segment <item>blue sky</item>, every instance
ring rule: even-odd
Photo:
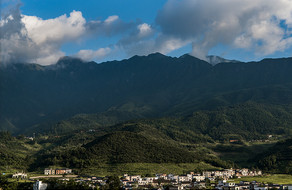
[[[218,55],[228,59],[235,59],[243,61],[259,60],[268,57],[292,57],[292,0],[248,0],[244,1],[236,0],[20,0],[3,0],[3,12],[0,27],[4,34],[1,38],[1,43],[4,47],[1,53],[2,61],[17,61],[36,62],[44,65],[53,64],[61,57],[66,55],[79,57],[85,60],[103,61],[128,58],[136,54],[141,55],[157,52],[172,56],[180,56],[187,53],[204,60],[206,55]],[[7,2],[12,5],[7,9]]]
[[[21,8],[23,14],[32,15],[36,15],[45,19],[57,17],[63,14],[69,14],[73,10],[81,11],[86,19],[90,20],[101,19],[105,19],[109,16],[114,15],[119,15],[120,18],[128,21],[133,20],[140,19],[148,23],[153,23],[155,19],[157,11],[165,4],[166,0],[22,0],[23,5]]]
[[[29,15],[41,17],[43,19],[48,19],[57,17],[64,14],[70,14],[74,10],[82,12],[84,18],[89,21],[92,20],[103,20],[107,18],[112,15],[118,15],[122,20],[130,22],[139,20],[150,24],[154,24],[157,13],[163,6],[167,0],[60,0],[22,0],[21,12],[26,15]],[[62,49],[64,51],[69,55],[73,54],[81,48],[94,48],[101,47],[106,45],[115,43],[119,38],[114,37],[108,38],[102,38],[98,37],[93,40],[91,39],[78,44],[72,43],[67,43],[63,44]],[[102,61],[127,58],[127,56],[122,53],[116,54],[114,56],[103,59]],[[184,50],[172,53],[172,56],[178,55],[178,56],[190,51],[190,47],[189,47]]]

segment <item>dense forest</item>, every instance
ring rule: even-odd
[[[165,136],[179,142],[194,143],[212,142],[217,141],[223,142],[231,139],[244,140],[253,140],[266,139],[267,135],[276,135],[289,136],[292,132],[292,106],[288,105],[281,105],[261,104],[253,102],[248,102],[243,104],[239,104],[232,106],[221,107],[207,111],[197,111],[187,116],[171,117],[167,117],[155,119],[143,119],[131,120],[123,122],[119,122],[121,116],[119,112],[109,112],[97,114],[84,115],[77,115],[71,118],[54,123],[44,124],[40,124],[26,130],[30,134],[39,129],[39,132],[45,134],[55,134],[53,135],[72,133],[73,131],[92,130],[97,131],[102,134],[118,130],[142,130],[146,129],[150,131],[150,136],[160,133]]]

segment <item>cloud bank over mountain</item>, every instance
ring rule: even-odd
[[[191,42],[193,47],[192,54],[200,58],[204,58],[210,49],[219,44],[225,44],[237,48],[247,49],[263,55],[268,55],[277,51],[282,51],[291,46],[292,42],[291,32],[292,28],[292,0],[247,0],[243,1],[237,0],[217,0],[213,1],[199,0],[169,0],[157,16],[157,24],[161,27],[162,33],[174,36],[181,39],[185,39]]]
[[[1,62],[17,62],[22,61],[31,62],[35,62],[46,65],[55,63],[60,57],[66,55],[61,50],[62,45],[68,42],[77,42],[90,35],[105,35],[110,36],[131,28],[132,23],[124,23],[116,16],[111,16],[103,21],[93,21],[87,22],[80,11],[72,11],[69,16],[63,15],[56,18],[45,20],[35,16],[22,15],[18,5],[2,18],[0,25],[2,34],[1,35]],[[109,48],[101,48],[97,50],[80,50],[76,55],[86,59],[92,59],[105,56],[110,51]]]
[[[17,1],[14,7],[3,13],[0,23],[1,34],[0,38],[1,48],[1,63],[18,62],[36,62],[43,65],[53,64],[62,56],[68,54],[62,50],[63,44],[70,43],[79,44],[95,38],[117,39],[106,45],[96,44],[96,48],[80,49],[73,55],[86,60],[99,60],[117,54],[123,54],[127,57],[135,55],[143,55],[155,52],[167,54],[188,44],[192,44],[192,50],[191,54],[204,60],[211,49],[219,45],[224,45],[234,49],[240,49],[251,52],[255,55],[269,55],[279,51],[284,51],[292,46],[292,0],[248,0],[244,1],[236,0],[215,0],[211,2],[204,0],[168,0],[157,14],[155,23],[149,24],[140,20],[132,21],[124,21],[117,15],[109,15],[105,20],[86,20],[82,12],[73,10],[69,15],[64,14],[55,18],[45,19],[35,16],[23,15],[20,10],[20,5]]]

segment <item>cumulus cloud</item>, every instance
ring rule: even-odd
[[[110,37],[116,35],[118,35],[136,28],[137,23],[128,22],[124,22],[115,15],[109,17],[103,21],[97,20],[87,22],[80,11],[72,11],[69,16],[65,15],[59,16],[60,17],[45,20],[36,16],[22,15],[20,11],[20,4],[18,4],[4,14],[0,21],[0,29],[1,33],[0,40],[1,47],[0,58],[1,63],[18,62],[33,62],[44,65],[54,64],[61,57],[66,55],[61,50],[62,45],[68,42],[76,42],[81,41],[89,37],[104,36]],[[95,59],[99,59],[107,55],[111,52],[111,48],[101,48],[97,50],[81,50],[75,55],[86,60]],[[147,28],[141,28],[141,32],[147,33]]]
[[[138,32],[138,36],[140,37],[144,37],[150,35],[152,33],[152,29],[150,25],[146,23],[142,23],[144,24],[141,24],[137,26]]]
[[[109,53],[110,55],[111,49],[107,47],[108,48],[101,48],[97,50],[81,50],[75,55],[78,57],[86,61],[97,60],[101,59],[108,55]]]
[[[170,36],[164,35],[159,33],[157,37],[153,39],[140,41],[136,43],[131,44],[131,47],[127,47],[126,50],[127,53],[128,51],[128,55],[142,55],[149,54],[155,52],[159,52],[163,54],[167,54],[173,51],[182,47],[188,43],[188,42],[181,39]]]
[[[43,65],[54,64],[60,57],[66,54],[60,50],[63,43],[78,39],[85,31],[85,20],[82,16],[81,12],[73,11],[68,18],[66,15],[58,17],[54,19],[44,20],[35,16],[20,15],[19,7],[17,7],[11,11],[0,21],[1,31],[2,31],[0,40],[1,44],[1,62],[5,63],[10,62],[36,62]]]
[[[95,20],[87,22],[85,28],[86,26],[87,35],[101,35],[109,37],[116,35],[124,34],[125,33],[131,31],[136,28],[137,23],[133,22],[125,22],[119,18],[120,17],[116,15],[112,15],[103,21],[99,20]]]
[[[241,48],[254,51],[259,54],[266,55],[273,53],[276,51],[282,51],[291,46],[292,42],[289,30],[291,31],[292,25],[292,0],[247,0],[243,1],[237,0],[218,0],[214,1],[198,0],[169,0],[158,14],[156,20],[157,24],[161,27],[163,34],[171,35],[181,39],[187,40],[193,44],[193,55],[204,59],[210,49],[219,44],[231,45],[235,48]]]
[[[38,45],[50,43],[54,43],[58,45],[63,43],[67,41],[71,41],[77,39],[85,33],[85,25],[86,21],[83,17],[81,12],[77,11],[71,12],[69,18],[65,15],[52,19],[44,20],[35,16],[29,16],[23,15],[21,20],[23,23],[27,32],[27,36],[34,42]]]
[[[188,42],[182,39],[175,37],[176,36],[165,35],[158,30],[155,26],[152,26],[146,23],[142,23],[142,24],[137,25],[135,30],[134,30],[128,35],[124,37],[118,42],[117,46],[121,49],[126,52],[128,56],[139,55],[146,55],[155,52],[159,52],[165,54],[166,54],[187,44]]]
[[[127,35],[122,38],[118,43],[119,48],[123,49],[129,54],[127,55],[131,55],[134,53],[131,51],[135,51],[137,55],[141,55],[137,51],[145,52],[144,51],[142,47],[140,47],[138,51],[137,46],[141,46],[141,44],[148,44],[153,42],[150,42],[149,38],[151,38],[154,33],[154,29],[152,29],[152,27],[146,23],[142,23],[144,24],[140,24],[133,30]]]
[[[10,13],[2,15],[2,18],[0,22],[0,29],[1,33],[0,38],[0,44],[1,48],[0,57],[1,63],[3,63],[9,61],[13,61],[17,62],[19,56],[24,58],[25,59],[27,58],[27,54],[29,50],[29,46],[30,47],[33,45],[31,41],[25,37],[24,25],[21,21],[21,17],[19,9],[20,5],[19,4],[8,12]]]

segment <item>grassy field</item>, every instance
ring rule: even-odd
[[[217,146],[211,145],[210,148],[214,150],[219,157],[224,160],[229,160],[235,163],[240,167],[251,167],[255,164],[251,161],[253,160],[255,155],[261,153],[265,151],[271,147],[276,143],[276,141],[273,141],[269,142],[250,142],[240,145],[242,144],[217,144]]]
[[[199,171],[213,169],[219,169],[205,163],[179,163],[181,164],[173,163],[160,163],[162,164],[154,163],[123,163],[125,164],[105,165],[101,165],[98,167],[92,168],[88,168],[85,170],[80,172],[83,174],[90,175],[105,176],[115,174],[119,175],[123,175],[124,173],[131,174],[138,174],[143,175],[148,174],[163,173],[184,174],[188,172],[196,170]]]
[[[273,175],[269,175],[254,177],[244,177],[232,180],[231,181],[238,183],[241,181],[255,181],[265,183],[282,184],[292,184],[292,175],[282,174],[271,174]]]

